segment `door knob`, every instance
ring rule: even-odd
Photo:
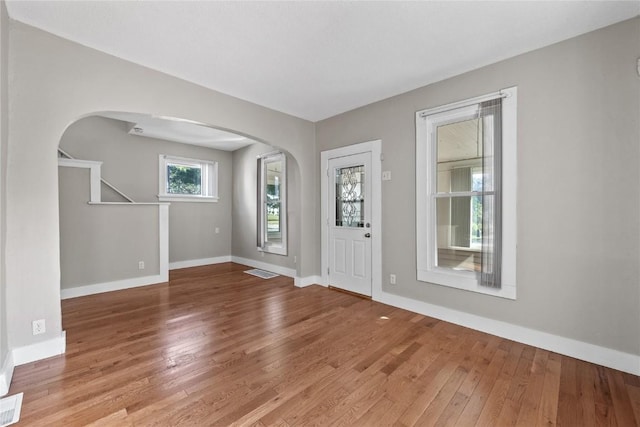
[[[364,237],[369,238],[371,237],[371,234],[370,233],[366,233],[364,236]]]

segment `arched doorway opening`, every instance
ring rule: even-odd
[[[169,269],[233,261],[264,267],[295,278],[299,253],[300,171],[297,161],[291,153],[249,136],[186,119],[125,112],[104,112],[84,116],[73,123],[65,130],[60,142],[60,158],[73,157],[81,166],[59,167],[59,181],[61,297],[66,298],[166,281]],[[256,250],[257,216],[257,182],[256,157],[273,150],[284,152],[287,160],[287,184],[288,250],[285,256],[266,253]],[[82,167],[82,161],[100,163],[100,192],[99,201],[87,204],[92,198],[89,184],[91,171]],[[188,187],[193,194],[176,194],[172,189],[162,188],[170,181],[179,183],[175,191]],[[215,195],[202,193],[209,182],[216,186]],[[169,178],[172,170],[185,172],[182,177]],[[166,200],[171,204],[167,209],[167,218],[163,219],[163,204]],[[202,185],[194,187],[192,180],[196,174]],[[216,178],[203,179],[205,175],[214,173]],[[165,220],[166,232],[161,231]]]

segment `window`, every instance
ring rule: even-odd
[[[287,244],[286,169],[286,157],[283,152],[264,154],[258,158],[258,211],[257,215],[258,221],[258,237],[257,242],[258,250],[287,256]]]
[[[159,193],[158,198],[162,201],[187,201],[214,202],[218,200],[217,179],[218,166],[216,162],[177,157],[165,155],[159,155]]]
[[[364,187],[365,173],[365,165],[358,165],[335,169],[335,192],[336,196],[335,211],[335,225],[339,227],[354,227],[365,228],[365,213],[364,209],[365,195]]]
[[[417,257],[417,278],[422,281],[515,299],[516,221],[516,117],[517,91],[515,87],[492,94],[440,107],[417,112],[416,120]]]

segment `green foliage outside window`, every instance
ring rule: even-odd
[[[482,196],[473,196],[471,199],[471,243],[478,245],[482,244],[482,227],[483,223],[482,218]],[[472,180],[471,187],[472,191],[483,191],[483,175],[481,166],[472,169]]]
[[[267,232],[271,234],[280,232],[280,202],[279,185],[267,184],[266,188],[267,198]]]
[[[184,166],[184,165],[169,164],[167,167],[168,179],[168,184],[167,193],[172,194],[195,195],[202,195],[202,190],[201,169],[197,167]]]

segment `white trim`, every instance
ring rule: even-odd
[[[12,354],[14,366],[17,366],[33,362],[39,360],[59,355],[64,354],[66,350],[66,334],[63,330],[59,337],[21,347],[15,348],[12,350]]]
[[[101,202],[101,166],[103,162],[63,158],[58,158],[58,166],[67,167],[86,168],[90,169],[90,202]]]
[[[69,167],[84,168],[88,168],[99,167],[104,163],[101,161],[82,160],[76,159],[64,158],[58,157],[58,166]]]
[[[160,274],[157,275],[145,276],[94,284],[61,289],[61,299],[66,299],[90,295],[113,291],[134,288],[167,282],[167,278]]]
[[[232,257],[229,255],[223,256],[208,258],[179,261],[169,263],[169,270],[173,270],[178,269],[209,265],[223,263],[232,261]]]
[[[203,160],[160,154],[159,157],[159,167],[158,171],[159,181],[159,192],[158,197],[160,201],[193,202],[218,202],[218,162],[213,160]],[[168,163],[183,165],[193,167],[199,167],[201,170],[201,191],[204,195],[173,194],[167,193],[168,178],[166,172]]]
[[[288,229],[287,201],[288,197],[287,192],[287,155],[283,152],[278,151],[258,156],[259,164],[258,177],[257,181],[261,187],[258,190],[258,210],[257,214],[258,220],[257,230],[258,236],[257,242],[258,242],[257,250],[263,252],[287,256],[288,250],[288,239],[287,235]],[[267,197],[267,164],[281,162],[281,175],[282,181],[280,184],[280,205],[281,243],[277,243],[269,242],[267,238],[268,231],[267,216],[265,209],[265,205]]]
[[[312,285],[319,285],[324,286],[328,286],[322,283],[322,277],[317,275],[312,275],[314,276],[300,277],[295,277],[294,280],[294,285],[297,287],[301,288],[306,287]]]
[[[250,259],[231,255],[231,262],[245,265],[265,270],[279,274],[285,276],[295,278],[296,276],[296,270],[289,268]]]
[[[1,369],[0,372],[0,396],[6,395],[9,391],[10,386],[14,369],[13,355],[12,351],[8,351]]]
[[[160,282],[167,282],[169,278],[168,270],[169,271],[169,204],[163,204],[159,206],[159,232],[159,275],[161,279]]]
[[[429,115],[465,107],[487,101],[499,98],[509,98],[513,94],[509,92],[510,88],[487,94],[467,99],[432,108],[427,109],[419,112],[420,117],[425,117]]]
[[[90,205],[102,206],[100,205],[115,205],[138,206],[146,206],[153,205],[158,206],[162,206],[164,205],[169,207],[170,203],[156,202],[93,202],[91,201],[87,203]]]
[[[164,277],[161,275],[145,276],[108,282],[75,287],[71,288],[61,289],[61,299],[66,299],[108,292],[139,287],[163,283],[168,281],[168,274]],[[222,256],[219,257],[191,260],[168,263],[168,270],[193,267],[228,262],[232,262],[266,270],[282,275],[296,278],[296,270],[267,263],[240,257],[232,256]]]
[[[373,140],[321,152],[321,275],[321,283],[326,287],[330,281],[327,272],[329,264],[329,240],[328,236],[329,230],[328,223],[329,219],[328,186],[327,174],[329,159],[366,152],[371,152],[372,158],[371,170],[372,194],[372,216],[371,220],[372,260],[372,299],[378,299],[382,293],[382,224],[381,215],[382,209],[381,205],[382,183],[382,140]]]
[[[517,108],[517,86],[500,91],[509,95],[503,100],[502,121],[503,142],[502,147],[502,191],[503,195],[502,212],[502,248],[502,286],[512,286],[514,290],[513,300],[515,299],[517,254],[517,167]]]
[[[157,195],[158,200],[161,202],[185,202],[208,203],[217,203],[220,199],[217,197],[202,196],[188,195],[170,195],[172,196]]]
[[[416,112],[416,246],[417,264],[416,279],[421,281],[509,299],[516,300],[517,213],[517,87],[511,87],[494,93],[438,107]],[[436,206],[433,195],[437,197],[436,180],[436,146],[434,142],[436,125],[441,125],[474,116],[480,102],[500,97],[505,98],[502,104],[502,192],[503,196],[502,211],[502,287],[496,289],[480,286],[477,273],[440,268],[435,265],[437,243],[436,234]]]
[[[463,312],[385,292],[383,292],[376,301],[400,308],[494,335],[582,360],[633,374],[640,375],[640,355],[635,355],[604,347],[516,325]]]

